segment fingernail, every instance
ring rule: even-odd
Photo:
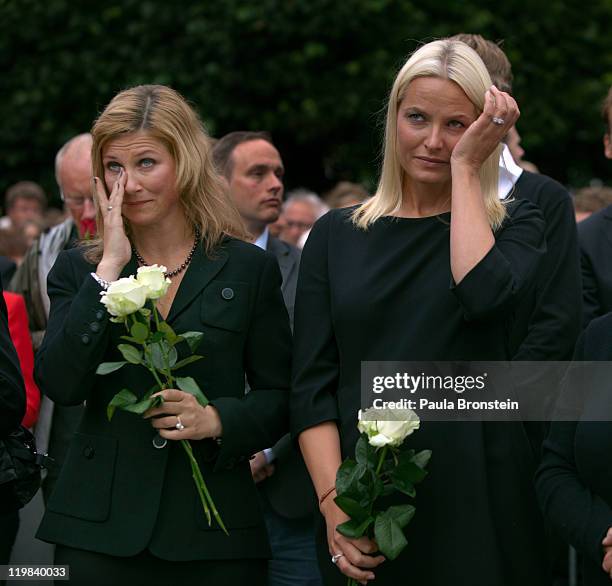
[[[98,180],[96,176],[94,176],[93,178],[93,182],[96,186],[98,181]]]

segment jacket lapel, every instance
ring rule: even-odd
[[[222,247],[218,247],[215,251],[212,259],[208,257],[200,246],[194,255],[182,281],[181,282],[167,318],[168,323],[173,322],[176,318],[200,293],[219,272],[227,262],[228,254]]]
[[[270,236],[268,243],[268,251],[275,255],[281,272],[282,280],[282,286],[283,292],[289,279],[288,278],[295,263],[294,259],[290,257],[287,246],[286,246],[280,241]]]

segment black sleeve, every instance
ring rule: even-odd
[[[508,216],[501,227],[495,235],[495,244],[484,257],[463,279],[459,284],[451,284],[451,289],[457,298],[463,309],[465,319],[470,320],[479,319],[511,309],[524,289],[534,277],[535,272],[546,250],[545,233],[545,225],[541,212],[533,205],[526,201],[519,201],[509,205]]]
[[[288,431],[290,374],[291,368],[291,335],[288,316],[281,292],[281,276],[276,259],[267,253],[261,275],[253,315],[249,327],[244,355],[246,376],[251,390],[243,398],[219,397],[212,402],[218,411],[223,426],[223,438],[215,469],[222,469],[233,459],[248,456],[271,446]]]
[[[291,401],[291,432],[294,437],[306,429],[328,420],[335,420],[339,418],[336,399],[339,371],[339,360],[331,312],[331,303],[328,267],[328,249],[329,233],[332,228],[332,214],[328,213],[315,224],[302,253],[296,298],[294,329],[294,355],[293,378]]]
[[[85,261],[80,250],[73,249],[60,254],[48,277],[48,292],[51,304],[48,324],[45,337],[35,359],[35,377],[41,391],[60,405],[77,405],[86,400],[94,385],[95,370],[103,360],[109,339],[108,314],[100,303],[101,286],[89,275],[95,269]]]
[[[580,263],[582,283],[582,327],[586,328],[591,321],[605,313],[601,301],[602,295],[601,286],[599,282],[597,268],[601,263],[605,263],[607,259],[601,255],[602,247],[597,245],[597,240],[605,237],[605,227],[602,223],[601,213],[597,213],[580,224],[578,229],[580,250]]]
[[[572,356],[575,342],[581,330],[581,290],[580,267],[576,225],[573,206],[570,196],[562,186],[553,181],[549,181],[543,186],[541,198],[555,203],[543,210],[546,222],[546,237],[547,251],[542,260],[537,276],[535,307],[528,320],[527,333],[512,359],[518,361],[557,360],[568,360]]]
[[[553,421],[548,437],[543,445],[543,454],[540,466],[536,475],[536,490],[542,511],[561,536],[581,553],[587,556],[598,566],[603,562],[603,549],[601,543],[612,523],[612,510],[607,503],[580,480],[574,454],[577,422]],[[577,342],[574,360],[584,361],[585,334],[583,333]]]
[[[25,389],[17,355],[11,339],[8,327],[8,316],[1,283],[0,281],[0,436],[6,435],[18,427],[25,413],[26,405],[26,398]]]

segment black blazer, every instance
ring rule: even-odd
[[[17,355],[9,334],[7,310],[3,295],[2,284],[0,280],[0,437],[7,435],[19,425],[25,413],[26,403],[25,390]]]
[[[511,342],[514,346],[512,360],[524,361],[571,360],[576,340],[581,330],[581,301],[580,262],[573,204],[568,191],[560,184],[547,176],[523,171],[516,184],[512,196],[517,199],[525,199],[533,203],[541,210],[546,223],[545,232],[547,249],[532,285],[515,311],[515,325],[511,334]]]
[[[160,450],[153,446],[154,431],[149,422],[126,412],[117,412],[110,423],[106,417],[106,406],[113,395],[124,387],[141,396],[155,383],[143,367],[127,366],[105,377],[94,375],[98,363],[121,359],[116,349],[123,327],[110,323],[104,308],[99,302],[100,287],[89,274],[95,267],[85,261],[79,249],[62,252],[49,276],[50,316],[46,336],[37,356],[36,378],[43,391],[59,404],[74,405],[86,401],[86,407],[37,536],[43,540],[117,556],[132,556],[147,548],[158,557],[169,560],[189,560],[266,557],[270,554],[265,527],[248,461],[250,455],[273,444],[287,429],[290,364],[290,328],[280,289],[281,278],[275,258],[252,245],[227,238],[211,260],[201,250],[195,254],[182,281],[167,320],[177,332],[199,330],[205,333],[198,352],[205,358],[180,370],[183,376],[193,376],[219,412],[224,429],[220,449],[212,439],[192,443],[205,480],[230,534],[226,537],[217,526],[207,527],[186,456],[179,443],[171,442]],[[125,276],[137,272],[134,257],[121,273]],[[188,348],[177,346],[179,357],[187,355]],[[252,390],[244,395],[245,374]]]
[[[612,264],[610,260],[612,256],[612,204],[606,208],[594,214],[582,222],[578,224],[578,231],[581,256],[581,260],[583,295],[583,328],[596,317],[601,316],[612,310]]]
[[[612,470],[609,456],[612,451],[612,397],[610,393],[609,368],[602,372],[590,368],[595,378],[588,377],[590,384],[586,384],[582,375],[571,377],[565,387],[572,397],[580,397],[580,401],[573,401],[583,408],[576,421],[554,421],[551,426],[550,433],[544,444],[543,457],[536,479],[536,484],[541,506],[546,516],[562,537],[581,553],[583,586],[610,585],[610,578],[601,568],[604,553],[601,543],[612,523]],[[612,361],[612,312],[592,321],[578,341],[574,358],[577,361]]]

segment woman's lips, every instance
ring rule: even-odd
[[[425,157],[417,156],[416,159],[427,165],[435,166],[446,165],[448,164],[448,162],[444,160],[427,157]]]
[[[125,205],[130,206],[140,206],[150,202],[152,200],[142,200],[144,201],[139,201],[133,202],[135,201],[124,202]]]

